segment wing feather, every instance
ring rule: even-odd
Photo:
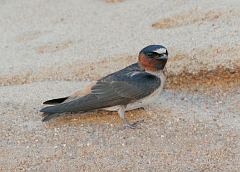
[[[75,99],[71,101],[59,104],[60,105],[46,107],[40,110],[42,111],[40,112],[51,113],[75,112],[84,112],[93,110],[103,108],[119,105],[125,105],[129,103],[145,97],[149,95],[155,91],[159,87],[161,83],[159,78],[151,74],[144,72],[140,72],[133,75],[125,75],[106,77],[96,83],[91,89],[91,93],[85,96]]]

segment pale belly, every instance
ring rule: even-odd
[[[127,111],[140,108],[142,107],[144,108],[156,102],[156,101],[159,97],[159,96],[163,89],[165,83],[165,79],[166,79],[164,75],[161,72],[160,76],[161,80],[161,84],[159,88],[156,90],[150,95],[146,97],[135,102],[131,103],[127,105],[126,110]],[[104,108],[104,110],[111,111],[118,111],[120,107],[118,106],[114,106],[112,107]]]

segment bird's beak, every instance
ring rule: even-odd
[[[165,54],[159,57],[161,58],[159,59],[163,60],[167,60],[168,58],[169,57]]]

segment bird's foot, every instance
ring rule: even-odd
[[[137,125],[136,123],[131,124],[129,123],[125,124],[124,125],[125,128],[135,129]]]
[[[132,129],[136,129],[138,124],[144,121],[144,120],[137,121],[131,124],[126,120],[124,122],[124,127]]]

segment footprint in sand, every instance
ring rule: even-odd
[[[187,12],[179,14],[178,14],[174,16],[161,19],[157,22],[153,24],[152,23],[152,27],[162,29],[164,29],[178,27],[186,25],[188,25],[196,23],[202,23],[208,21],[212,21],[219,18],[223,13],[220,11],[212,10],[205,12],[200,12],[196,10],[192,10]]]
[[[123,2],[125,0],[105,0],[105,2],[110,3],[114,3]]]
[[[16,42],[20,43],[21,42],[26,42],[34,40],[40,37],[41,36],[45,35],[46,34],[50,32],[48,31],[41,31],[43,32],[39,31],[32,31],[28,32],[21,34],[16,37]]]
[[[51,53],[52,53],[63,50],[71,46],[72,45],[72,41],[68,40],[66,41],[65,41],[57,43],[48,44],[40,46],[36,48],[35,49],[38,54]]]

